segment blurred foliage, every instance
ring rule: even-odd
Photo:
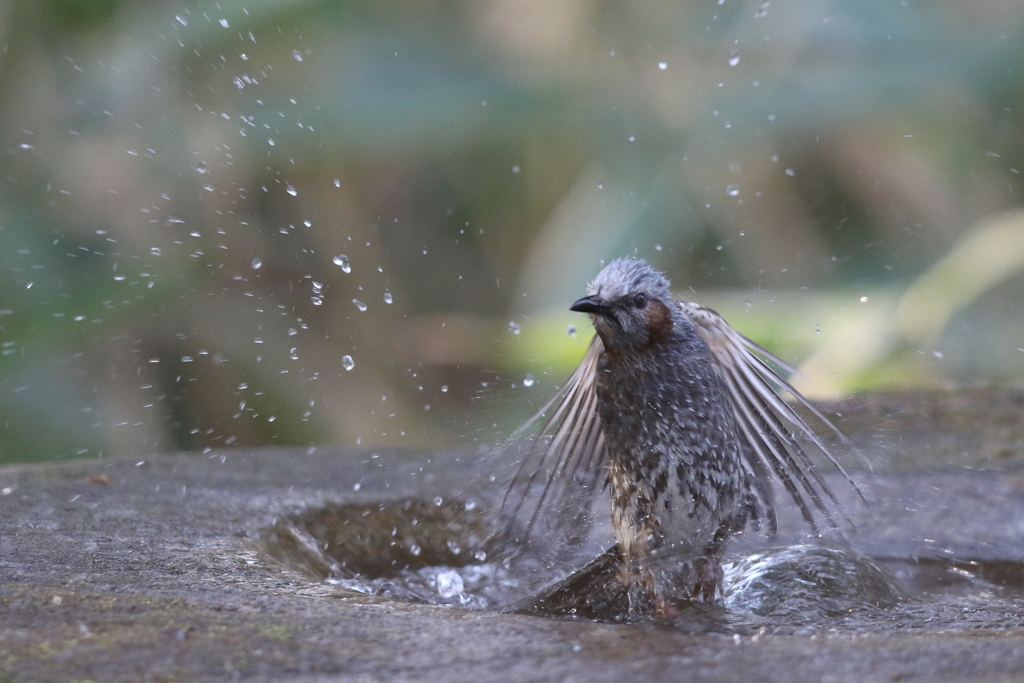
[[[1024,8],[1009,1],[806,0],[785,4],[728,0],[688,3],[510,0],[400,2],[332,1],[174,2],[41,0],[0,3],[0,150],[5,154],[0,198],[0,462],[262,444],[383,443],[419,445],[487,441],[530,412],[581,356],[590,323],[564,310],[607,258],[634,252],[667,271],[678,291],[720,309],[738,328],[796,363],[808,361],[804,389],[819,394],[883,385],[1016,381],[1024,372],[1019,325],[1024,278],[1010,242],[984,239],[986,217],[1019,208],[1024,145]],[[909,334],[901,303],[927,318]],[[956,253],[966,245],[982,246],[956,267]],[[934,286],[934,278],[956,278],[968,288]]]

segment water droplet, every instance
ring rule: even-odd
[[[297,195],[297,191],[292,185],[288,184],[286,186],[286,190],[289,195],[295,196]]]
[[[666,62],[659,62],[658,66],[659,70],[666,70],[668,66]]]
[[[869,297],[867,296],[861,296],[858,300],[862,303],[866,303],[869,301]]]
[[[446,385],[442,385],[441,387],[441,391],[442,393],[446,393],[448,390],[448,386]]]
[[[513,334],[518,336],[521,332],[521,327],[514,321],[510,321],[508,327],[509,331]]]
[[[340,179],[336,178],[333,181],[335,186],[340,188],[341,184],[341,183]]]
[[[517,174],[520,173],[521,168],[517,165],[512,166],[512,170],[513,174]]]
[[[393,302],[393,298],[391,293],[387,291],[386,290],[383,294],[383,299],[386,304],[392,304]]]
[[[351,266],[349,261],[347,255],[341,254],[336,256],[332,260],[334,264],[339,266],[346,273],[351,273]]]
[[[434,505],[437,506],[441,506],[444,502],[442,497],[440,496],[436,496],[433,500]]]
[[[275,142],[273,138],[268,138],[268,143],[270,146],[274,146],[275,144]]]
[[[478,550],[474,553],[474,557],[477,561],[482,562],[486,561],[487,555],[484,550]]]
[[[151,256],[152,255],[158,256],[162,254],[161,248],[157,247],[151,247],[149,251],[150,251]]]
[[[791,177],[795,176],[795,169],[791,168],[788,168],[784,170],[786,175]]]
[[[361,311],[365,312],[367,309],[367,305],[357,299],[353,299],[352,302]]]
[[[735,185],[729,185],[726,187],[726,191],[729,196],[737,196],[739,193],[739,188]]]
[[[257,270],[261,268],[262,264],[262,260],[259,258],[254,258],[251,262],[251,268],[255,270]]]
[[[455,555],[459,555],[461,552],[461,548],[456,541],[452,540],[447,540],[446,544],[450,552]]]
[[[410,551],[414,556],[418,556],[421,554],[422,550],[420,546],[414,543],[409,546]]]
[[[728,64],[731,66],[737,66],[741,59],[739,50],[732,50],[729,55]]]
[[[303,61],[302,55],[300,51],[298,50],[293,50],[292,54],[295,59],[295,60],[300,62]]]
[[[528,373],[525,377],[523,381],[523,387],[531,387],[535,383],[535,379],[533,375]]]
[[[342,367],[347,371],[351,371],[355,365],[353,358],[349,355],[344,355],[341,360]]]
[[[322,305],[323,302],[322,297],[316,296],[312,296],[311,299],[312,304],[318,306]]]
[[[227,19],[222,17],[219,21],[220,25],[225,28],[229,28],[229,23]]]
[[[655,248],[656,251],[662,251],[663,248],[662,245],[658,244],[656,244],[654,248]]]
[[[187,26],[188,22],[188,20],[185,16],[181,15],[176,15],[176,19],[181,25],[186,26]]]

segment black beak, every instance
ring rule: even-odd
[[[589,296],[580,299],[573,303],[569,310],[577,312],[582,312],[596,314],[603,314],[608,310],[609,306],[596,297]]]

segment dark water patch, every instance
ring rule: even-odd
[[[449,604],[481,609],[495,607],[494,585],[501,573],[497,564],[488,560],[498,553],[485,517],[471,504],[437,498],[432,500],[407,499],[363,504],[328,504],[277,520],[263,535],[265,547],[273,557],[306,575],[362,592],[418,602]]]
[[[980,560],[959,560],[937,557],[891,558],[876,558],[893,573],[910,594],[940,593],[951,597],[959,595],[968,596],[975,595],[982,591],[996,591],[1009,597],[1024,597],[1024,563],[1017,561],[988,559]]]
[[[292,563],[322,578],[393,577],[403,572],[433,566],[459,567],[483,563],[494,548],[484,515],[460,502],[448,502],[436,497],[433,501],[407,499],[364,504],[329,504],[278,520],[265,536],[268,549],[278,558]]]

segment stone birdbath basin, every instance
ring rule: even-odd
[[[694,612],[675,624],[619,623],[599,611],[571,608],[595,584],[578,575],[560,579],[514,611],[495,609],[484,590],[473,598],[468,583],[487,580],[488,543],[483,520],[465,507],[465,464],[473,454],[334,448],[234,450],[0,468],[0,679],[18,681],[75,680],[118,681],[235,680],[314,681],[433,680],[956,681],[1015,680],[1024,668],[1024,397],[1009,390],[862,398],[837,408],[859,447],[891,462],[877,473],[859,475],[871,501],[870,510],[844,500],[858,531],[838,563],[807,547],[798,521],[786,518],[776,545],[797,553],[799,568],[823,562],[811,583],[848,562],[859,581],[877,566],[891,584],[891,599],[844,602],[872,589],[871,581],[809,605],[768,593],[769,602]],[[733,552],[739,564],[775,557],[740,540]],[[804,579],[793,573],[776,575],[774,589],[796,586]]]

